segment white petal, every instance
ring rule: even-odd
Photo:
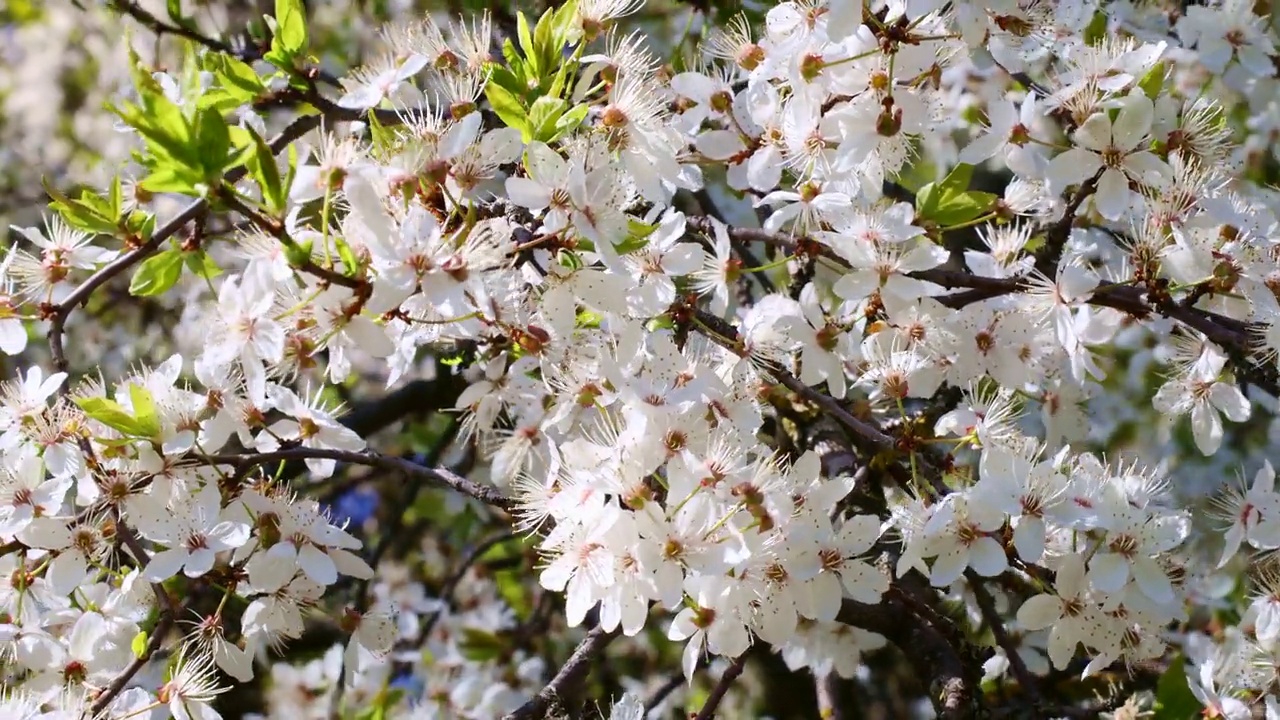
[[[1007,568],[1007,558],[1004,548],[992,537],[982,537],[972,544],[970,551],[969,564],[978,574],[984,577],[994,577],[1004,572]]]
[[[1095,206],[1103,217],[1113,221],[1119,220],[1131,206],[1128,178],[1120,170],[1113,168],[1108,168],[1101,177],[1094,199]]]
[[[1058,597],[1047,594],[1042,594],[1033,597],[1024,602],[1017,612],[1017,620],[1020,625],[1029,630],[1037,630],[1049,627],[1061,619],[1062,602]]]
[[[1191,420],[1194,439],[1199,450],[1206,456],[1214,454],[1221,445],[1223,434],[1223,428],[1218,412],[1211,407],[1208,402],[1196,402],[1192,409]]]
[[[1117,554],[1103,552],[1096,555],[1089,563],[1088,578],[1093,587],[1101,592],[1108,593],[1117,592],[1127,583],[1129,576],[1129,565],[1124,558]]]
[[[1212,404],[1220,410],[1226,417],[1234,422],[1243,422],[1249,418],[1251,409],[1249,402],[1235,385],[1221,382],[1213,384],[1209,392],[1209,398]]]

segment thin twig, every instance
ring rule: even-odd
[[[1018,649],[1005,627],[991,595],[983,583],[983,579],[970,569],[965,571],[965,576],[974,595],[984,620],[994,636],[997,643],[1004,652],[1014,676],[1023,690],[1031,699],[1033,703],[1038,701],[1040,696],[1038,683],[1017,651]]]
[[[721,677],[693,720],[711,720],[715,715],[717,709],[727,694],[734,681],[742,674],[748,653],[744,653],[734,660]]]
[[[125,688],[132,679],[151,659],[159,649],[175,621],[171,614],[163,611],[149,638],[145,650],[121,672],[93,702],[89,713],[91,717],[98,717],[106,708]]]
[[[678,673],[673,675],[653,692],[644,703],[645,717],[646,717],[660,707],[673,692],[678,689],[686,683],[685,679],[682,673]]]
[[[228,190],[220,196],[223,203],[229,208],[249,220],[260,229],[276,238],[287,247],[298,248],[297,244],[290,236],[282,223],[263,216],[243,202]],[[332,269],[317,265],[312,259],[306,258],[293,265],[297,270],[311,274],[331,285],[338,285],[354,290],[362,289],[367,285],[366,281],[344,275]]]
[[[494,488],[482,485],[444,468],[427,468],[402,458],[379,454],[321,448],[299,447],[268,452],[230,455],[193,456],[201,461],[216,464],[232,465],[240,469],[276,462],[312,459],[330,459],[340,462],[384,469],[403,473],[412,478],[425,481],[436,486],[452,489],[486,504],[509,511],[515,507],[515,502]]]
[[[514,532],[502,531],[478,543],[457,565],[452,573],[443,582],[437,594],[440,603],[447,603],[470,569],[484,554],[497,545],[517,537]],[[442,605],[424,624],[419,636],[425,639],[429,637],[431,632],[444,614],[445,610]]]

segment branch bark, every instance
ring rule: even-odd
[[[715,717],[716,711],[734,682],[742,674],[748,653],[744,653],[736,658],[723,674],[693,720],[710,720]]]
[[[589,632],[555,676],[536,696],[514,711],[505,716],[503,720],[531,720],[545,718],[555,704],[563,702],[565,698],[575,693],[586,679],[592,663],[617,636],[617,631],[609,632],[597,627]]]
[[[340,462],[377,468],[400,473],[435,486],[454,490],[479,501],[500,509],[510,511],[516,506],[513,500],[503,495],[495,488],[483,485],[461,476],[446,468],[425,467],[405,459],[371,452],[358,452],[319,448],[296,447],[272,452],[201,456],[197,455],[192,458],[201,462],[234,466],[239,471],[264,464],[312,459],[330,459]]]

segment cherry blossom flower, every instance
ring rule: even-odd
[[[1159,185],[1170,173],[1168,166],[1152,153],[1142,148],[1151,130],[1154,112],[1153,103],[1141,92],[1126,96],[1114,121],[1105,112],[1092,115],[1072,135],[1077,146],[1053,158],[1048,169],[1048,180],[1051,186],[1061,188],[1083,182],[1100,172],[1095,200],[1098,211],[1107,219],[1118,220],[1129,210],[1133,195],[1129,187],[1130,182],[1146,185]]]

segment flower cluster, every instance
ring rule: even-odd
[[[324,657],[270,665],[275,710],[327,716],[368,703],[419,717],[543,716],[614,636],[682,644],[678,671],[691,684],[708,656],[729,660],[728,683],[760,646],[819,679],[864,676],[864,657],[892,644],[945,686],[936,707],[987,704],[978,680],[1015,683],[1047,713],[1050,668],[1081,678],[1183,655],[1168,672],[1210,710],[1229,717],[1275,710],[1280,581],[1265,572],[1238,625],[1214,638],[1187,631],[1199,606],[1225,601],[1196,586],[1248,548],[1280,549],[1280,500],[1270,465],[1216,503],[1223,526],[1199,531],[1158,450],[1122,457],[1089,419],[1125,392],[1168,428],[1191,428],[1180,455],[1226,458],[1272,409],[1255,395],[1280,389],[1280,199],[1265,187],[1266,143],[1278,133],[1273,32],[1250,3],[1227,1],[1168,13],[1156,4],[789,1],[707,32],[695,56],[676,46],[679,71],[661,61],[643,33],[621,29],[639,0],[579,0],[499,29],[490,15],[449,25],[428,17],[387,25],[373,61],[338,79],[311,61],[302,2],[280,0],[261,58],[234,52],[190,27],[181,35],[206,49],[170,74],[135,63],[132,91],[115,108],[138,167],[74,198],[56,192],[44,227],[18,227],[0,269],[0,349],[22,367],[0,390],[0,660],[6,715],[217,717],[223,691],[256,681],[286,645],[326,632]],[[384,451],[376,431],[423,409],[452,420],[422,457]],[[536,555],[536,579],[507,588],[476,566],[514,527]],[[325,502],[383,472],[405,506],[339,523]],[[433,396],[388,421],[361,419],[359,392],[430,382]],[[445,573],[446,553],[414,536],[434,524],[470,543],[475,523],[507,533]],[[559,673],[546,660],[546,606],[589,634]],[[137,358],[76,341],[136,322],[155,335]],[[282,119],[264,109],[306,102],[319,113]],[[612,716],[643,718],[644,702],[627,694]],[[1060,701],[1066,715],[1101,711],[1073,694]],[[755,211],[759,228],[729,220]],[[185,203],[162,212],[157,194]]]

